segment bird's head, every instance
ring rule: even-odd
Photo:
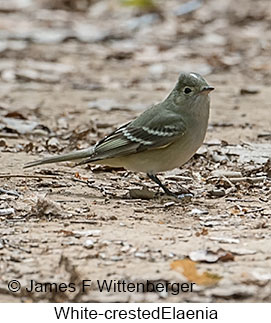
[[[214,90],[214,87],[208,85],[205,79],[200,75],[196,73],[192,72],[190,73],[181,73],[179,77],[178,81],[172,93],[174,97],[175,103],[178,105],[186,106],[188,107],[196,102],[201,102],[208,101],[208,95],[210,91]]]

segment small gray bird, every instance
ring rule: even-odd
[[[163,102],[153,105],[134,120],[120,127],[90,148],[62,155],[31,162],[25,165],[25,168],[44,164],[81,159],[83,159],[78,165],[87,163],[107,165],[113,167],[123,167],[132,171],[143,172],[163,189],[166,194],[177,196],[164,186],[156,175],[159,172],[170,170],[181,166],[190,159],[202,144],[206,133],[208,123],[210,103],[208,93],[215,89],[208,84],[201,75],[194,73],[181,73],[177,83],[172,91]]]

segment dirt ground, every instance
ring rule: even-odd
[[[271,301],[271,138],[271,111],[270,96],[271,74],[271,4],[269,0],[156,1],[154,7],[125,6],[118,1],[33,1],[0,2],[0,296],[0,302],[261,302]],[[24,164],[47,155],[58,154],[90,146],[121,124],[134,118],[151,104],[162,100],[173,87],[180,71],[193,71],[202,74],[215,89],[211,94],[211,115],[205,143],[191,160],[181,168],[159,175],[169,188],[176,191],[183,185],[194,193],[192,200],[175,200],[164,195],[144,174],[89,165],[74,168],[72,163],[55,164],[23,170]],[[74,283],[79,287],[82,280],[118,280],[128,282],[180,282],[198,282],[193,292],[173,295],[172,291],[164,292],[100,292],[94,283],[86,292],[78,287],[75,292],[48,291],[26,292],[31,280],[42,283]],[[22,289],[13,293],[8,290],[8,283],[15,279],[21,283]]]

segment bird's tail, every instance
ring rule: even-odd
[[[54,156],[31,162],[28,163],[24,165],[24,168],[27,168],[39,165],[51,163],[55,163],[64,161],[68,161],[86,158],[91,156],[92,155],[94,151],[93,147],[90,148],[81,150],[74,152],[69,153],[58,156]]]

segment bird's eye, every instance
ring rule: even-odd
[[[192,89],[189,87],[185,87],[183,91],[185,94],[188,94],[192,92]]]

